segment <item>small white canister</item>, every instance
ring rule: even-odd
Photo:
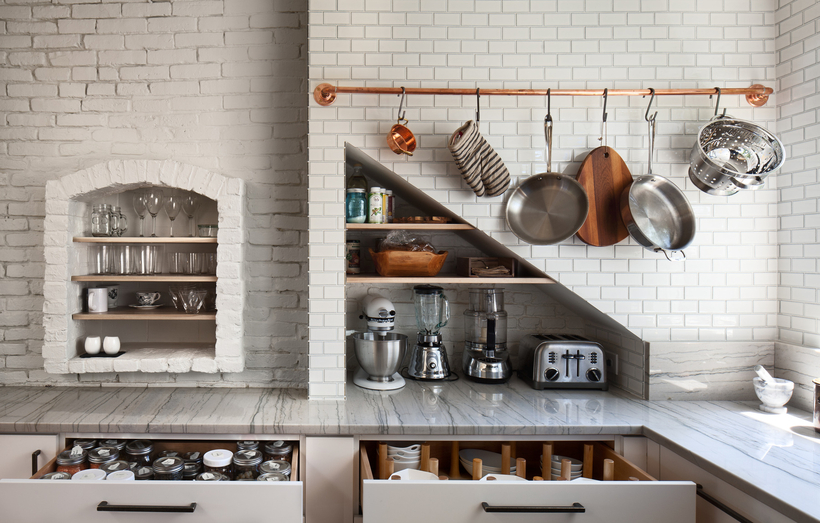
[[[379,187],[372,187],[368,196],[368,223],[383,223],[383,190]]]

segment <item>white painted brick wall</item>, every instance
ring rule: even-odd
[[[696,189],[687,178],[689,154],[699,127],[710,118],[714,110],[708,97],[660,97],[654,172],[668,177],[685,191],[698,217],[698,233],[685,262],[674,264],[628,239],[613,247],[590,247],[573,238],[556,246],[536,247],[519,241],[504,225],[504,198],[476,198],[462,181],[445,145],[452,131],[475,114],[475,97],[408,96],[407,116],[420,144],[413,158],[398,157],[388,149],[384,136],[395,120],[399,99],[391,95],[339,95],[334,105],[323,108],[311,101],[309,116],[309,161],[311,298],[342,300],[340,268],[335,283],[325,284],[329,262],[343,251],[343,239],[333,233],[343,226],[343,142],[356,145],[554,277],[647,341],[695,342],[773,340],[777,333],[777,181],[772,178],[764,189],[728,197],[709,196]],[[636,1],[594,2],[407,1],[377,2],[310,0],[309,76],[312,88],[322,82],[356,86],[547,88],[635,88],[736,87],[759,83],[775,87],[775,13],[769,1],[665,2],[652,5]],[[481,131],[510,169],[514,183],[545,169],[543,128],[546,100],[536,97],[486,97],[481,98]],[[552,169],[574,175],[588,151],[600,143],[601,99],[554,97],[551,104],[556,129]],[[635,97],[609,98],[609,144],[617,149],[635,175],[647,171],[646,126],[643,117],[647,100]],[[329,320],[338,334],[338,313],[325,313],[310,305],[311,352],[326,368],[311,364],[310,395],[343,396],[343,382],[326,379],[335,360],[324,358]],[[730,114],[775,128],[775,96],[763,108],[752,108],[741,97],[724,96],[720,102]]]
[[[306,154],[306,5],[302,2],[250,2],[243,0],[152,2],[145,0],[121,2],[75,0],[53,3],[0,0],[0,122],[0,314],[9,325],[0,325],[0,384],[174,384],[182,386],[305,386],[307,371]],[[246,280],[248,308],[244,311],[246,371],[232,376],[115,374],[52,376],[43,371],[42,349],[45,342],[42,324],[44,265],[44,194],[45,182],[117,158],[174,160],[247,181],[247,195],[228,191],[247,209]],[[88,181],[80,179],[78,185],[90,187]],[[205,193],[219,188],[204,186]]]

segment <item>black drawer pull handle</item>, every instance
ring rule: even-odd
[[[37,472],[39,468],[38,465],[38,457],[41,453],[41,450],[37,449],[39,450],[35,450],[32,454],[32,474],[30,475],[34,476]]]
[[[97,507],[97,511],[128,512],[161,512],[184,513],[192,513],[195,511],[197,504],[195,503],[185,506],[172,506],[150,505],[111,505],[106,501],[101,501]]]
[[[482,502],[481,506],[485,512],[502,513],[585,513],[585,507],[581,504],[576,502],[569,506],[491,506],[486,502]]]
[[[754,522],[740,514],[736,511],[719,500],[706,492],[701,484],[697,484],[697,495],[701,497],[705,500],[731,517],[741,523],[754,523]]]

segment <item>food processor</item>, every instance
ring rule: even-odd
[[[433,380],[446,379],[450,374],[450,368],[445,347],[442,342],[441,329],[448,324],[450,316],[449,302],[444,294],[441,287],[430,285],[419,285],[414,287],[414,302],[416,319],[419,330],[416,344],[412,350],[408,367],[408,374],[411,378],[423,380]]]
[[[512,376],[512,370],[507,349],[507,314],[504,310],[504,298],[502,289],[472,288],[470,292],[470,308],[464,312],[465,344],[462,361],[462,369],[466,376],[474,381],[486,383],[504,383]]]
[[[354,384],[365,389],[383,391],[401,389],[405,384],[405,380],[398,372],[405,356],[407,345],[407,335],[391,332],[395,326],[395,310],[392,302],[381,295],[368,295],[362,301],[362,314],[360,318],[365,320],[369,331],[353,333],[355,353],[360,366],[353,379]]]

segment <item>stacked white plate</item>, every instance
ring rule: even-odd
[[[464,449],[459,452],[460,463],[471,476],[473,472],[473,459],[478,458],[482,460],[482,474],[501,474],[501,454],[489,451],[477,449]],[[517,468],[512,462],[510,468],[510,474],[514,475]]]
[[[395,445],[388,444],[387,449],[388,453],[388,457],[394,461],[394,472],[398,472],[407,469],[419,469],[420,463],[420,452],[421,448],[420,444],[408,444],[398,443]]]
[[[556,481],[561,475],[561,463],[563,459],[568,459],[571,463],[571,474],[569,479],[572,480],[582,477],[583,469],[583,462],[574,458],[566,457],[568,456],[553,455],[551,465],[551,478]],[[542,457],[539,460],[540,463],[542,461]],[[543,474],[543,466],[541,469]]]

